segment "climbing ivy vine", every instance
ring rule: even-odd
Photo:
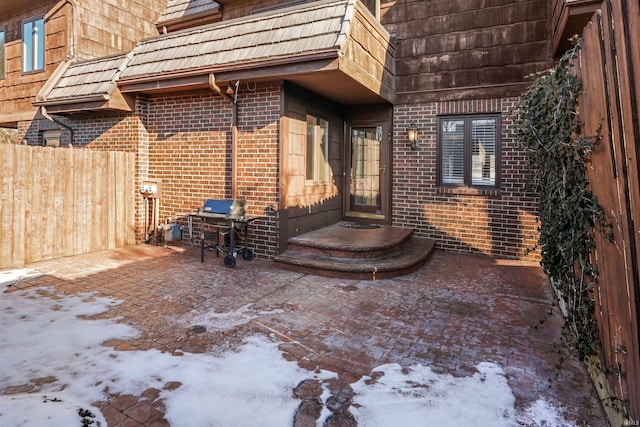
[[[604,216],[596,198],[589,189],[585,172],[589,155],[598,140],[597,136],[581,136],[581,124],[577,115],[578,95],[582,89],[580,79],[576,76],[573,64],[580,47],[580,40],[575,40],[574,47],[563,56],[555,67],[538,75],[534,83],[521,97],[516,125],[517,134],[529,153],[532,176],[530,183],[539,200],[539,236],[538,245],[541,255],[541,264],[566,307],[566,323],[571,340],[581,359],[588,355],[593,354],[598,343],[597,325],[594,314],[593,286],[598,277],[590,261],[590,255],[594,245],[593,230],[604,224]]]

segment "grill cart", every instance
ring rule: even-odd
[[[254,258],[253,250],[248,247],[249,227],[252,222],[266,217],[246,216],[246,200],[228,200],[206,199],[202,209],[192,213],[187,214],[189,237],[192,245],[194,240],[193,220],[200,220],[200,236],[201,262],[204,262],[204,255],[205,249],[215,250],[218,257],[221,253],[225,254],[224,265],[229,268],[234,268],[236,264],[236,256],[239,251],[244,259],[249,261]],[[205,242],[205,225],[212,226],[216,231],[216,236],[208,246]]]

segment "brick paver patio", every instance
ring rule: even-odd
[[[464,376],[472,375],[478,362],[491,361],[502,365],[519,406],[531,403],[542,394],[561,403],[579,424],[595,427],[606,426],[605,417],[582,365],[568,353],[562,342],[562,320],[540,266],[513,261],[502,261],[479,255],[454,254],[437,251],[429,263],[415,273],[394,279],[363,281],[324,278],[281,270],[273,262],[257,259],[250,262],[239,259],[235,269],[225,268],[221,259],[209,252],[201,264],[198,251],[188,248],[141,245],[133,247],[38,263],[28,266],[47,274],[18,284],[15,288],[55,286],[59,292],[70,294],[91,291],[124,301],[109,312],[108,316],[123,316],[125,322],[139,329],[141,337],[132,341],[112,341],[104,344],[122,351],[153,348],[178,355],[182,352],[220,352],[235,348],[249,335],[268,334],[282,339],[281,349],[286,357],[310,368],[320,367],[338,373],[340,378],[331,385],[334,398],[332,426],[356,425],[348,415],[349,388],[345,387],[381,364],[396,362],[405,366],[418,363],[429,366],[436,372]],[[167,426],[159,390],[149,389],[139,396],[114,396],[99,405],[111,427]],[[240,310],[243,315],[220,318],[220,328],[210,327],[204,330],[193,321],[204,312],[232,313]],[[294,423],[297,427],[313,425],[318,408],[302,406]],[[302,399],[315,393],[313,383],[294,393]],[[169,382],[164,388],[180,387]]]

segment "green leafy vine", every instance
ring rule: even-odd
[[[599,136],[581,136],[581,123],[577,115],[578,97],[582,88],[580,79],[576,76],[573,63],[580,48],[580,41],[576,40],[574,47],[563,56],[555,67],[538,75],[534,83],[521,97],[516,122],[516,133],[528,151],[532,173],[531,188],[539,198],[539,244],[542,266],[565,305],[566,325],[573,345],[581,359],[593,353],[599,342],[597,324],[594,313],[593,286],[598,277],[590,261],[590,255],[594,245],[593,229],[604,224],[603,212],[597,200],[589,189],[585,172],[589,155]]]

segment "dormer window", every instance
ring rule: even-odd
[[[23,72],[27,73],[44,70],[45,46],[44,17],[35,18],[23,21],[22,28],[23,56]]]
[[[367,8],[378,21],[380,21],[380,0],[362,0],[363,4],[365,4]]]

